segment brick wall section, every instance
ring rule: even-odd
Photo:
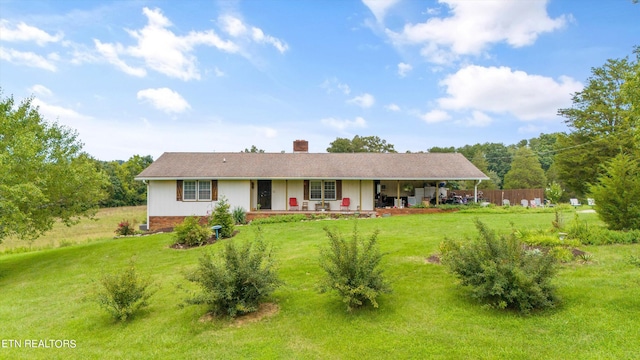
[[[165,229],[172,228],[181,223],[187,216],[149,216],[149,231],[156,231],[161,229]],[[200,216],[200,224],[206,224],[208,219],[206,216]]]

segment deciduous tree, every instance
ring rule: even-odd
[[[16,106],[13,97],[2,97],[0,92],[0,240],[8,236],[17,236],[24,239],[34,239],[50,229],[57,219],[70,226],[81,216],[91,216],[97,208],[99,202],[105,195],[106,178],[88,154],[84,153],[76,132],[54,122],[46,122],[32,103],[32,99],[26,99]]]
[[[396,153],[394,145],[390,144],[385,140],[381,139],[377,136],[371,136],[361,137],[357,135],[351,140],[344,138],[336,138],[327,149],[327,152],[334,153],[346,153],[365,152],[388,153]]]
[[[635,59],[609,59],[603,66],[592,69],[592,74],[583,90],[574,94],[572,100],[574,105],[570,108],[560,109],[557,113],[566,118],[565,122],[572,131],[568,134],[561,134],[557,141],[557,153],[555,160],[559,177],[567,187],[580,195],[586,194],[590,185],[604,172],[602,165],[626,149],[638,149],[638,130],[640,123],[638,112],[640,70],[638,63],[640,59],[640,48],[634,50]]]

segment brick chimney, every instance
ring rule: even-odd
[[[293,152],[296,153],[308,153],[308,141],[304,140],[295,140],[293,143]]]

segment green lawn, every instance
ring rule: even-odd
[[[386,256],[382,263],[395,292],[379,299],[379,309],[364,309],[349,313],[334,293],[318,294],[315,283],[322,274],[318,265],[318,247],[326,243],[323,226],[336,226],[349,234],[354,223],[344,220],[262,225],[264,236],[276,246],[281,278],[287,283],[274,293],[273,301],[281,308],[276,315],[257,322],[237,326],[226,320],[207,322],[198,321],[207,310],[198,306],[180,307],[190,285],[184,278],[183,272],[194,267],[203,251],[219,251],[221,244],[184,251],[170,249],[171,234],[119,239],[107,239],[71,246],[26,253],[0,255],[0,340],[21,340],[23,348],[11,348],[8,341],[0,343],[0,359],[35,358],[121,358],[232,359],[247,358],[322,359],[403,358],[482,359],[637,359],[640,349],[640,269],[627,261],[630,254],[640,255],[640,245],[581,247],[594,256],[594,263],[563,265],[556,279],[562,306],[554,310],[529,316],[483,308],[469,298],[442,266],[427,263],[425,259],[435,253],[443,237],[461,237],[475,234],[473,220],[477,217],[494,228],[509,231],[512,223],[519,228],[550,228],[555,214],[532,212],[506,214],[482,214],[454,213],[390,217],[359,221],[359,229],[364,235],[376,228],[380,228],[379,243]],[[107,314],[94,303],[84,300],[94,281],[102,274],[122,269],[132,256],[136,257],[138,271],[153,276],[158,288],[148,309],[128,323],[114,323]],[[26,348],[25,339],[42,340],[75,340],[75,348]],[[252,226],[244,226],[232,241],[252,240],[254,236]],[[599,223],[595,214],[579,214],[590,222]]]

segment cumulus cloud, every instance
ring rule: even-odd
[[[4,47],[0,47],[0,59],[4,60],[11,63],[18,65],[23,65],[42,69],[54,72],[57,71],[57,67],[51,60],[32,52],[25,52],[12,49],[5,49]]]
[[[404,77],[413,69],[412,65],[401,62],[401,63],[398,64],[398,74],[400,77]]]
[[[401,108],[397,105],[398,104],[392,103],[385,106],[385,107],[387,110],[397,112],[401,110]]]
[[[54,35],[52,35],[41,29],[28,25],[23,22],[18,23],[14,28],[11,28],[8,20],[0,20],[0,41],[15,42],[25,41],[24,42],[32,41],[41,46],[42,46],[50,42],[58,42],[62,40],[64,36],[63,33],[59,32]]]
[[[163,88],[141,90],[137,94],[137,99],[147,101],[150,103],[156,108],[168,113],[180,113],[187,110],[191,107],[186,100],[178,93],[168,88]]]
[[[351,99],[347,100],[347,103],[356,105],[363,108],[369,108],[374,105],[375,101],[375,99],[373,95],[366,93],[363,94],[355,97]]]
[[[472,112],[470,117],[466,119],[466,123],[468,126],[479,127],[485,127],[489,125],[493,122],[492,118],[486,114],[480,111],[476,110]]]
[[[249,39],[257,43],[271,45],[277,49],[281,53],[287,52],[288,48],[287,43],[271,35],[265,34],[263,30],[257,27],[245,24],[240,18],[229,14],[226,14],[219,17],[219,23],[224,32],[235,38],[240,38]]]
[[[239,51],[239,47],[231,41],[221,39],[213,30],[201,31],[192,31],[182,37],[169,30],[172,25],[169,19],[163,15],[160,9],[150,9],[145,7],[142,12],[148,19],[147,25],[139,30],[127,30],[128,34],[137,41],[137,45],[126,47],[120,44],[103,43],[99,40],[94,40],[98,52],[109,62],[128,74],[136,76],[145,76],[144,69],[128,65],[121,57],[126,56],[142,60],[147,67],[170,77],[186,80],[200,79],[200,74],[197,68],[197,59],[192,53],[195,47],[200,45],[214,47],[224,52],[235,53]]]
[[[330,118],[326,118],[321,120],[322,124],[336,129],[341,131],[345,130],[349,128],[366,128],[367,124],[365,119],[361,117],[357,117],[353,120],[343,119]]]
[[[515,71],[507,67],[485,67],[474,65],[463,67],[457,72],[446,77],[440,84],[446,88],[447,96],[437,100],[438,105],[444,110],[476,110],[501,114],[510,114],[521,120],[555,119],[558,108],[570,106],[572,94],[582,89],[582,84],[569,77],[564,76],[556,80],[549,77],[528,74],[522,71]]]
[[[398,46],[411,45],[421,46],[421,54],[430,61],[440,64],[445,63],[462,55],[478,55],[494,44],[503,42],[513,47],[521,47],[533,44],[540,34],[554,31],[563,27],[571,17],[563,15],[556,18],[549,17],[546,10],[547,1],[479,1],[457,0],[439,0],[449,8],[449,16],[438,17],[434,16],[429,18],[426,22],[414,24],[407,23],[400,31],[386,29],[386,33],[394,44]]]
[[[434,109],[424,114],[420,115],[420,118],[429,124],[442,122],[450,119],[451,117],[447,112],[439,109]]]
[[[374,15],[379,23],[382,23],[388,10],[400,0],[361,0],[369,9]]]

